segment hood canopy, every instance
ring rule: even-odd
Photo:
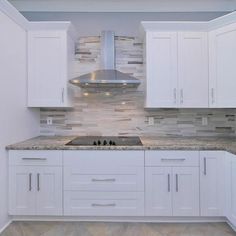
[[[140,82],[139,80],[125,73],[115,70],[115,37],[114,32],[110,31],[103,31],[101,38],[101,61],[103,69],[95,71],[91,73],[86,74],[70,80],[70,84],[71,83],[82,88],[135,88],[139,86]]]

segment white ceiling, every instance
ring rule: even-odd
[[[19,11],[52,12],[50,11],[61,12],[188,12],[211,11],[236,11],[236,0],[9,0]]]

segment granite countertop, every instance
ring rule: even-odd
[[[10,145],[5,148],[8,150],[225,150],[234,154],[236,154],[236,138],[230,137],[167,137],[140,137],[143,144],[143,146],[68,146],[64,145],[76,137],[74,136],[40,136],[18,143]]]

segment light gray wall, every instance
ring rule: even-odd
[[[8,215],[8,170],[7,166],[8,160],[7,152],[5,149],[6,146],[12,143],[18,142],[39,134],[39,111],[27,109],[26,105],[27,85],[27,58],[26,51],[27,53],[26,42],[27,38],[26,31],[19,26],[14,22],[10,18],[0,11],[0,52],[0,108],[1,112],[0,121],[0,197],[0,231],[8,223],[10,219]]]
[[[207,21],[218,17],[227,13],[225,12],[195,12],[189,13],[185,12],[179,13],[119,13],[74,13],[52,12],[22,12],[25,17],[31,21],[62,20],[69,20],[74,24],[77,29],[80,36],[90,36],[99,35],[102,30],[114,30],[117,35],[138,36],[139,32],[140,22],[145,20],[172,21],[182,21],[186,20],[195,21]]]

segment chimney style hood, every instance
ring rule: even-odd
[[[115,37],[114,32],[110,31],[102,31],[101,40],[101,56],[102,70],[97,70],[91,73],[86,74],[70,80],[71,84],[78,86],[82,88],[135,88],[139,86],[140,82],[139,80],[129,75],[116,70],[115,67]]]

